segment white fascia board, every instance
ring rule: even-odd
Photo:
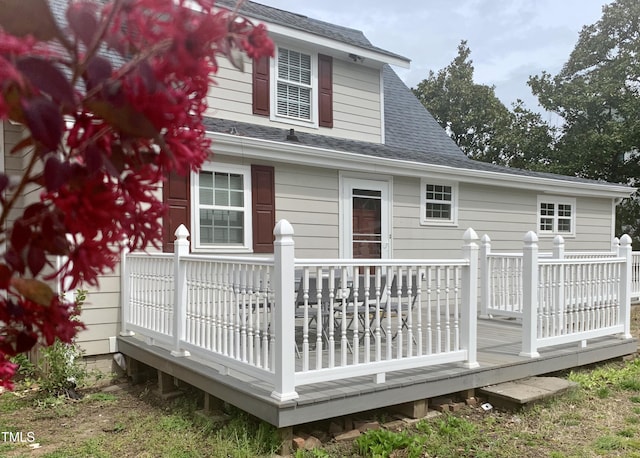
[[[538,193],[561,194],[565,195],[610,198],[628,198],[637,188],[608,183],[591,183],[575,182],[543,177],[536,177],[469,169],[388,158],[383,158],[308,146],[298,144],[264,140],[221,133],[207,132],[214,141],[212,147],[214,155],[218,153],[242,158],[266,160],[342,170],[424,178],[433,178],[468,183],[532,190]]]
[[[391,56],[387,54],[345,43],[322,36],[272,23],[263,20],[255,21],[265,23],[269,34],[277,41],[279,37],[302,42],[311,45],[348,54],[355,54],[363,58],[365,66],[372,62],[384,63],[404,68],[410,68],[410,60],[405,58]]]

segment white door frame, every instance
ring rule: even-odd
[[[339,226],[340,243],[339,250],[340,258],[353,258],[353,222],[352,205],[353,189],[367,189],[381,192],[381,236],[382,243],[381,258],[386,259],[392,257],[392,187],[392,178],[388,176],[382,176],[366,174],[340,173],[339,180]]]

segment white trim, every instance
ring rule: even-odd
[[[301,30],[277,24],[243,13],[242,16],[251,19],[255,24],[262,23],[266,25],[270,36],[274,40],[284,37],[293,39],[315,47],[325,48],[333,52],[340,51],[347,54],[356,54],[364,59],[365,64],[372,62],[383,64],[385,63],[404,68],[409,68],[411,60],[401,56],[393,56],[386,53],[349,44],[336,40]],[[188,1],[188,5],[192,10],[201,11],[201,7],[196,3],[192,1]],[[213,11],[221,9],[217,7]],[[221,7],[228,10],[230,8]]]
[[[359,47],[307,32],[272,23],[262,20],[258,20],[266,25],[270,35],[276,42],[285,37],[315,48],[323,48],[323,53],[332,54],[339,57],[338,52],[344,53],[342,60],[347,60],[349,54],[355,54],[363,58],[363,64],[368,65],[375,63],[379,65],[384,63],[408,69],[410,66],[410,59],[399,56],[392,56],[372,50]]]
[[[610,240],[613,241],[613,240],[616,236],[615,230],[616,226],[616,212],[617,206],[620,202],[620,201],[616,199],[612,199],[611,202],[612,202],[611,206],[612,208],[611,225],[611,229]]]
[[[384,93],[384,82],[383,69],[380,69],[379,73],[380,99],[380,139],[381,137],[380,143],[385,144],[386,139],[385,134],[385,119],[384,112],[385,114]]]
[[[200,243],[200,234],[199,211],[200,207],[199,196],[199,173],[191,172],[191,207],[190,211],[191,215],[191,226],[193,229],[193,235],[191,238],[191,247],[193,252],[230,253],[243,253],[252,252],[253,248],[252,202],[251,189],[251,166],[231,165],[225,163],[213,162],[205,162],[200,171],[211,172],[221,172],[241,174],[243,176],[244,232],[244,242],[242,246],[236,245],[204,245]]]
[[[317,52],[304,49],[290,44],[286,42],[276,43],[275,57],[270,60],[270,120],[278,122],[312,128],[319,128],[318,121],[319,116],[318,113],[319,106],[318,101],[319,94],[318,73],[318,56]],[[301,118],[279,115],[277,110],[278,60],[278,54],[279,48],[282,48],[310,56],[311,73],[310,98],[310,113],[311,119],[307,121]]]
[[[576,199],[563,196],[543,195],[538,195],[537,198],[536,226],[539,237],[552,237],[558,235],[565,237],[576,237],[576,218],[577,210]],[[549,218],[553,220],[553,229],[549,231],[543,231],[540,226],[540,221],[542,217],[540,209],[542,203],[547,203],[554,204],[554,215]],[[558,205],[571,205],[571,215],[570,217],[571,231],[567,232],[557,230],[559,217],[558,212]],[[567,219],[566,217],[562,219]]]
[[[420,224],[423,226],[443,226],[458,227],[458,203],[459,199],[458,184],[457,182],[449,182],[441,180],[436,180],[428,178],[422,178],[420,181]],[[426,196],[426,184],[446,186],[451,188],[451,194],[452,194],[450,203],[451,209],[451,218],[446,220],[442,219],[433,219],[427,218],[425,213],[427,201]],[[446,203],[444,200],[442,203]]]
[[[381,211],[381,259],[387,259],[392,257],[392,233],[393,181],[391,176],[373,176],[362,174],[340,172],[339,177],[339,258],[353,259],[352,200],[352,189],[357,188],[381,191],[382,204]]]
[[[261,159],[350,171],[378,173],[382,171],[387,174],[411,177],[432,177],[437,179],[538,191],[547,188],[549,193],[582,196],[624,198],[629,197],[636,189],[619,184],[575,182],[552,178],[515,175],[507,173],[457,168],[452,166],[429,164],[419,162],[371,156],[308,146],[275,141],[236,136],[228,134],[208,132],[209,136],[215,140],[215,148],[217,152],[249,159]]]

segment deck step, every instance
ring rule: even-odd
[[[578,384],[558,377],[531,377],[523,379],[488,386],[478,389],[480,397],[485,398],[491,404],[497,407],[509,409],[518,409],[530,404],[556,396],[578,387]]]

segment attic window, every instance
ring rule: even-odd
[[[312,101],[313,89],[312,84],[313,80],[312,55],[279,47],[278,49],[277,68],[276,107],[277,115],[307,121],[312,121]]]

